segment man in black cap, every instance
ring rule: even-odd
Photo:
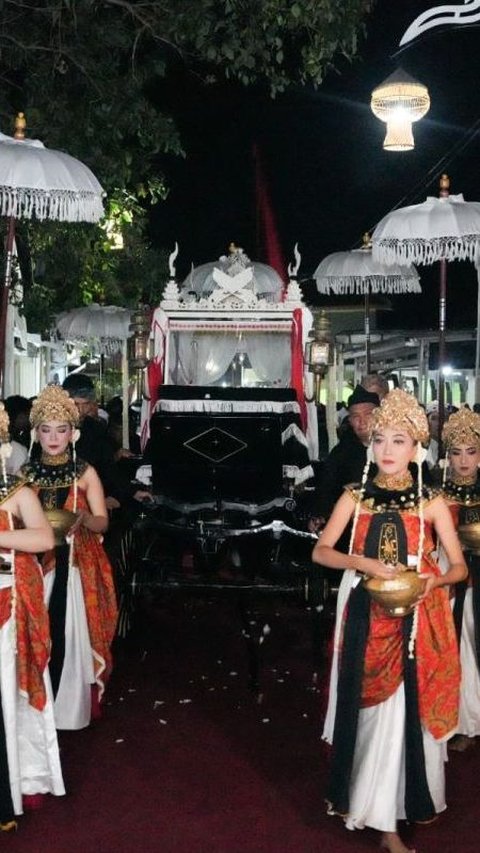
[[[366,452],[369,441],[369,420],[371,413],[380,403],[378,395],[368,391],[361,385],[357,385],[347,402],[349,427],[344,432],[339,442],[331,451],[324,462],[320,470],[316,503],[317,518],[311,519],[310,527],[320,529],[329,517],[336,502],[347,484],[360,482],[366,461]]]
[[[70,374],[64,381],[62,386],[74,401],[80,414],[80,437],[76,445],[77,456],[92,465],[96,470],[102,483],[105,492],[108,509],[115,509],[133,499],[141,501],[151,497],[150,493],[131,484],[129,480],[120,469],[115,459],[114,448],[107,434],[106,425],[97,415],[97,407],[93,382],[88,376],[81,374]]]

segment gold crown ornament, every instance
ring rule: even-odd
[[[30,415],[30,423],[32,427],[37,427],[41,424],[53,421],[70,424],[73,428],[79,424],[79,413],[74,401],[70,398],[68,393],[59,385],[50,385],[43,390],[33,403]]]
[[[413,395],[397,388],[389,392],[383,399],[379,407],[375,408],[371,413],[369,427],[370,440],[374,433],[383,428],[395,426],[405,430],[417,442],[424,443],[429,440],[429,428],[426,414]]]
[[[449,417],[442,430],[442,441],[448,451],[453,447],[464,444],[470,446],[474,446],[480,450],[480,415],[464,407]]]

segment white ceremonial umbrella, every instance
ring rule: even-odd
[[[371,294],[405,294],[421,292],[419,276],[414,266],[396,264],[389,266],[373,259],[369,235],[365,234],[363,247],[355,250],[331,253],[322,260],[313,274],[319,293],[328,295],[332,294],[344,296],[364,296],[365,304],[365,333],[366,373],[370,373],[370,310],[369,299]]]
[[[440,197],[430,197],[423,203],[395,210],[383,218],[374,230],[372,237],[372,253],[375,260],[388,265],[414,263],[430,265],[439,260],[440,266],[439,330],[439,377],[438,381],[439,425],[440,433],[444,420],[444,409],[445,405],[443,368],[445,363],[446,292],[447,282],[447,262],[455,260],[469,260],[477,263],[480,256],[480,202],[465,202],[463,195],[449,195],[449,178],[444,174],[440,180]]]
[[[102,187],[90,169],[78,160],[63,152],[46,148],[40,140],[25,139],[25,118],[21,112],[16,118],[14,138],[0,133],[0,215],[8,218],[5,271],[0,300],[0,372],[3,385],[5,350],[5,326],[11,275],[16,219],[56,220],[66,222],[98,222],[104,214],[102,198],[104,194]]]
[[[64,312],[57,316],[55,328],[62,339],[68,342],[88,345],[100,355],[101,365],[104,355],[122,351],[122,399],[123,403],[122,426],[123,445],[128,448],[129,433],[128,428],[128,394],[129,380],[128,369],[127,340],[130,334],[131,310],[117,306],[105,306],[94,303],[89,305]],[[103,394],[103,368],[100,379]]]

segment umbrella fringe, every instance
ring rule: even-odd
[[[383,294],[397,294],[422,293],[421,285],[416,277],[402,279],[398,280],[398,275],[390,276],[375,276],[367,277],[360,280],[356,276],[348,277],[339,276],[338,278],[330,277],[326,280],[317,279],[317,288],[320,293],[326,295],[334,294],[339,296],[354,295]]]
[[[74,343],[88,347],[89,347],[94,351],[104,355],[113,355],[119,352],[121,349],[125,339],[105,337],[105,338],[94,336],[96,335],[84,335],[74,334],[70,335],[66,334],[61,336],[65,342]]]
[[[479,255],[479,234],[470,235],[435,238],[429,240],[408,238],[404,240],[392,238],[383,238],[378,242],[373,242],[372,255],[374,260],[388,265],[399,264],[404,265],[413,264],[430,265],[440,260],[466,260],[478,263]]]
[[[17,219],[29,219],[33,217],[41,221],[45,219],[72,222],[98,222],[104,215],[103,205],[99,195],[90,191],[76,191],[54,190],[47,192],[43,190],[36,190],[24,188],[9,189],[5,187],[0,189],[0,215]]]

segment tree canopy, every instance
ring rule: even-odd
[[[229,78],[246,86],[261,83],[275,96],[294,84],[320,85],[324,75],[341,57],[354,58],[365,17],[375,3],[369,0],[195,0],[0,0],[0,105],[1,129],[8,134],[16,111],[26,113],[29,136],[39,137],[47,146],[62,149],[84,161],[94,171],[108,194],[107,212],[122,228],[125,244],[123,252],[113,252],[111,243],[101,227],[32,224],[22,229],[31,249],[33,275],[27,285],[26,310],[45,298],[53,311],[102,296],[108,301],[127,304],[141,297],[156,298],[155,281],[164,279],[165,257],[147,243],[148,205],[162,199],[168,191],[161,170],[162,155],[184,153],[174,121],[159,101],[156,90],[172,65],[179,62],[208,86]]]

